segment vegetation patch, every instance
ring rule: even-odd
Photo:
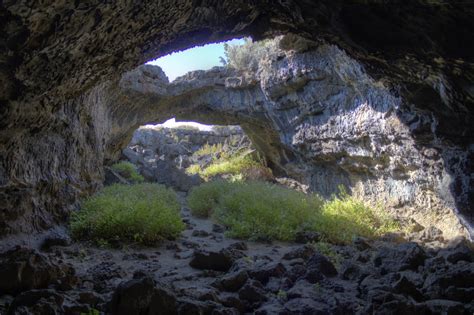
[[[198,159],[204,156],[211,156],[212,162],[205,166],[202,166],[198,164],[192,164],[185,170],[189,174],[197,174],[206,180],[216,177],[222,177],[233,178],[234,180],[257,179],[265,179],[272,178],[272,173],[270,169],[264,165],[263,159],[259,158],[253,151],[245,150],[241,150],[232,154],[226,150],[222,144],[212,145],[207,144],[193,154]]]
[[[371,238],[399,230],[400,226],[395,221],[391,219],[381,206],[373,207],[369,205],[361,200],[351,196],[342,189],[338,196],[334,196],[329,200],[325,202],[321,210],[321,219],[317,221],[315,228],[318,232],[322,233],[328,240],[334,240],[344,242],[350,241],[355,236],[361,236]]]
[[[225,58],[221,58],[221,63],[231,68],[244,71],[256,71],[258,68],[259,62],[268,56],[274,54],[278,51],[278,41],[272,39],[268,39],[254,42],[249,38],[244,39],[244,44],[240,45],[224,44],[224,50]]]
[[[201,185],[197,187],[193,188],[187,199],[192,214],[199,217],[208,217],[212,215],[214,210],[218,206],[220,198],[235,188],[235,184],[225,180],[216,180]]]
[[[134,183],[139,183],[144,182],[144,177],[138,173],[138,171],[135,165],[130,162],[126,161],[121,161],[111,166],[111,168],[115,171],[121,176],[128,180],[133,182]]]
[[[129,185],[117,184],[106,187],[99,193],[84,201],[80,210],[72,215],[71,222],[71,231],[74,238],[92,240],[101,244],[112,241],[134,242],[149,245],[163,240],[176,238],[185,228],[180,215],[180,205],[175,192],[161,185],[149,183],[141,184]]]
[[[320,233],[325,240],[332,243],[349,243],[354,236],[363,236],[369,238],[373,238],[398,229],[397,225],[381,210],[370,207],[363,202],[343,192],[338,196],[326,201],[314,194],[306,194],[270,183],[253,181],[245,182],[228,182],[220,180],[203,184],[193,189],[188,198],[188,203],[193,214],[204,217],[211,216],[217,221],[228,228],[228,235],[232,237],[255,240],[274,240],[293,241],[299,231],[314,231]]]
[[[211,145],[207,143],[203,145],[198,151],[194,152],[194,155],[199,156],[197,157],[208,155],[226,154],[222,143]]]

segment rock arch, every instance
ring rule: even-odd
[[[385,195],[400,198],[399,205],[418,205],[418,210],[438,201],[447,218],[455,208],[462,212],[466,222],[472,222],[473,182],[472,175],[473,103],[472,84],[474,47],[469,43],[473,28],[473,7],[456,4],[427,5],[422,1],[415,1],[406,6],[357,5],[326,1],[257,1],[250,4],[245,1],[146,1],[139,4],[129,2],[85,4],[80,2],[31,4],[7,2],[0,7],[2,33],[0,69],[0,81],[4,87],[0,93],[0,234],[38,231],[63,220],[81,197],[94,191],[100,186],[102,162],[113,159],[129,134],[138,124],[165,117],[166,109],[183,110],[183,115],[190,115],[189,109],[215,112],[229,120],[264,128],[261,146],[271,143],[271,147],[263,148],[276,167],[301,177],[319,191],[330,194],[338,183],[347,184],[365,196]],[[150,81],[134,85],[133,72],[120,79],[122,73],[151,58],[191,46],[242,35],[253,35],[256,39],[289,31],[304,37],[288,36],[282,45],[301,53],[268,64],[267,74],[247,81],[244,76],[224,70],[196,73],[174,84],[164,83],[158,72],[141,73]],[[394,154],[401,158],[396,167],[388,162]],[[216,100],[228,107],[217,108]],[[365,137],[357,133],[364,130],[369,133]],[[416,193],[420,183],[426,188]],[[343,84],[343,94],[336,87]],[[330,184],[324,178],[335,179]],[[359,187],[353,183],[367,183]]]

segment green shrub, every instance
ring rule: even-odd
[[[361,200],[348,195],[343,189],[340,194],[327,201],[324,205],[321,211],[321,218],[316,225],[316,229],[324,235],[327,239],[339,242],[348,242],[355,236],[361,236],[371,238],[382,235],[386,233],[395,231],[400,228],[395,222],[388,217],[380,207],[376,208],[369,206]]]
[[[306,195],[300,192],[272,184],[263,182],[248,182],[244,183],[233,184],[233,189],[219,199],[219,203],[215,210],[214,215],[216,219],[229,228],[229,236],[233,237],[257,240],[261,239],[263,240],[272,239],[288,241],[294,240],[295,236],[298,231],[311,229],[316,218],[316,214],[321,205],[321,199],[314,195]]]
[[[187,174],[192,175],[196,174],[200,174],[202,173],[202,169],[201,169],[200,165],[196,164],[192,164],[185,170]]]
[[[216,181],[209,182],[193,188],[190,193],[187,199],[189,206],[193,215],[201,217],[209,217],[212,213],[212,211],[216,208],[220,198],[231,190],[234,186],[230,183],[224,180],[214,180]]]
[[[225,174],[235,175],[243,172],[245,169],[253,167],[263,167],[259,162],[252,158],[250,154],[247,155],[237,155],[227,158],[222,158],[214,162],[204,169],[201,173],[203,177],[207,178]]]
[[[121,161],[111,166],[111,168],[124,178],[131,181],[135,183],[140,183],[144,181],[144,177],[138,173],[137,169],[135,165],[129,162],[125,161]]]
[[[277,39],[268,39],[254,42],[249,38],[245,38],[244,44],[240,45],[224,44],[225,60],[223,57],[221,60],[224,64],[232,68],[245,71],[256,71],[258,68],[259,62],[266,57],[277,52],[279,43]]]
[[[97,242],[120,241],[129,241],[147,244],[152,244],[161,240],[177,237],[185,228],[180,216],[180,206],[175,192],[160,185],[149,183],[142,184],[129,185],[117,184],[106,187],[99,193],[84,201],[80,210],[72,215],[71,222],[71,231],[74,238],[79,239],[90,239]]]
[[[231,177],[255,180],[260,179],[268,180],[273,177],[271,170],[265,166],[262,158],[256,157],[249,150],[238,152],[231,156],[223,148],[222,144],[216,145],[205,145],[199,150],[194,153],[195,156],[213,155],[213,162],[203,168],[197,164],[192,164],[186,169],[186,173],[191,174],[197,174],[201,177],[207,180],[213,177],[229,175]]]
[[[324,239],[333,243],[348,243],[357,235],[371,238],[379,236],[387,232],[395,231],[398,227],[379,209],[372,208],[360,201],[344,193],[327,201],[323,201],[319,196],[300,192],[265,182],[226,182],[221,180],[205,183],[193,189],[188,197],[188,203],[193,214],[206,217],[211,216],[217,221],[229,228],[229,236],[238,238],[251,239],[272,239],[288,241],[294,240],[297,232],[302,231],[313,231],[321,233]]]
[[[199,156],[211,155],[222,154],[224,153],[223,144],[221,143],[210,145],[207,143],[203,145],[198,151],[194,152],[194,155]]]

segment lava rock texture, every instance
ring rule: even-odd
[[[453,214],[458,212],[467,227],[473,223],[474,184],[473,61],[474,6],[467,3],[417,0],[403,5],[393,3],[289,0],[285,1],[182,1],[103,2],[3,1],[0,5],[0,228],[1,235],[42,230],[64,220],[80,198],[97,190],[103,181],[102,165],[116,160],[138,125],[164,120],[175,115],[223,124],[236,123],[241,125],[257,147],[265,153],[275,170],[296,177],[316,191],[329,195],[341,183],[363,197],[383,200],[399,208],[412,209],[419,222],[435,213],[446,236],[462,233]],[[257,39],[283,33],[287,35],[281,44],[283,53],[261,65],[259,73],[243,74],[221,69],[190,74],[169,84],[161,71],[144,66],[119,78],[125,72],[153,58],[188,47],[249,34]]]

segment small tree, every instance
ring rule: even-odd
[[[235,69],[245,71],[257,71],[259,63],[261,60],[277,50],[277,39],[269,39],[255,42],[250,38],[244,38],[244,44],[240,45],[231,45],[227,43],[224,44],[224,50],[225,58],[221,57],[221,63]]]

